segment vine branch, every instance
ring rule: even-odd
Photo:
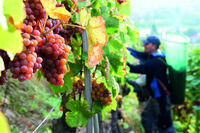
[[[63,26],[68,26],[75,27],[85,30],[86,28],[82,26],[71,24],[63,24]]]

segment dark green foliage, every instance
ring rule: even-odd
[[[67,112],[66,116],[66,120],[67,124],[71,127],[78,127],[80,123],[81,128],[87,124],[88,120],[88,119],[92,117],[92,112],[88,110],[88,105],[87,101],[76,101],[72,100],[72,101],[67,102],[66,107],[72,112]]]
[[[106,20],[105,27],[106,25],[106,32],[109,34],[113,34],[117,32],[118,32],[119,28],[119,19],[118,19],[115,17],[108,17]]]
[[[121,58],[121,56],[113,53],[110,53],[109,57],[108,55],[109,62],[110,60],[110,65],[111,65],[113,70],[117,73],[119,66],[122,66],[124,64],[118,60],[122,59]]]
[[[177,131],[184,132],[190,132],[195,133],[200,131],[200,123],[198,122],[199,120],[200,104],[200,95],[199,97],[200,91],[200,78],[199,80],[200,74],[200,66],[199,68],[200,60],[199,55],[200,47],[197,45],[189,45],[188,49],[188,64],[187,71],[186,86],[185,101],[183,105],[175,106],[173,107],[174,119],[175,126],[177,130]]]

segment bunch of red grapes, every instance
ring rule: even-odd
[[[104,83],[102,83],[98,84],[96,80],[93,80],[92,83],[92,91],[91,93],[93,102],[94,101],[99,101],[101,104],[106,105],[110,105],[111,101],[112,103],[111,93],[104,85]]]
[[[66,47],[64,38],[57,34],[55,34],[52,32],[51,31],[48,35],[47,33],[44,43],[41,43],[39,47],[39,51],[38,52],[39,56],[43,58],[42,69],[42,73],[43,71],[44,75],[51,84],[58,85],[63,85],[64,83],[63,76],[64,78],[64,73],[65,73],[67,69],[65,64],[70,50],[68,47]]]
[[[19,81],[23,81],[31,78],[34,72],[35,72],[42,67],[41,62],[42,64],[43,59],[37,55],[36,51],[35,51],[38,44],[41,40],[40,33],[41,31],[38,23],[44,23],[45,16],[46,14],[45,10],[42,5],[40,1],[41,0],[27,0],[29,1],[24,1],[26,14],[26,19],[25,17],[23,28],[21,29],[23,40],[24,49],[23,50],[21,53],[17,53],[14,58],[14,59],[10,64],[10,69],[13,78],[17,78]]]
[[[78,81],[73,83],[73,92],[81,94],[82,92],[85,88],[83,85],[82,80],[80,78]]]
[[[74,33],[73,27],[63,27],[61,20],[57,19],[53,19],[48,17],[45,25],[46,12],[40,1],[41,0],[26,0],[22,2],[24,2],[25,6],[26,17],[23,23],[23,28],[21,29],[21,33],[23,40],[23,45],[24,45],[22,53],[17,53],[11,62],[6,52],[0,49],[0,55],[3,59],[5,64],[5,70],[1,72],[0,81],[0,85],[4,84],[8,79],[6,75],[7,70],[10,69],[13,78],[17,79],[22,82],[27,79],[30,79],[37,70],[41,68],[42,71],[47,80],[52,84],[57,85],[64,85],[64,74],[67,69],[65,64],[70,51],[70,49],[66,46],[71,42],[71,38]],[[61,2],[57,2],[56,7],[65,6]],[[57,28],[51,30],[56,24]]]
[[[24,27],[22,30],[22,35],[23,39],[24,49],[21,53],[17,53],[14,58],[10,65],[10,69],[13,78],[18,78],[19,81],[23,81],[31,78],[34,72],[36,72],[37,69],[41,68],[42,59],[41,57],[37,57],[37,55],[35,51],[35,47],[39,44],[37,43],[40,41],[35,39],[40,36],[40,32],[37,30],[33,30],[32,26],[28,25],[24,25]]]

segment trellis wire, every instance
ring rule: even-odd
[[[52,112],[58,103],[58,102],[63,95],[64,94],[60,95],[60,96],[57,100],[53,107],[47,115],[43,120],[32,133],[36,133],[36,132],[40,127],[47,119],[48,117]]]

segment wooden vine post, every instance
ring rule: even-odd
[[[92,84],[91,73],[89,69],[85,66],[84,67],[84,73],[85,89],[85,93],[86,97],[85,95],[87,101],[88,101],[89,106],[89,110],[93,109],[92,108],[92,97],[91,99]],[[93,133],[94,130],[95,133],[99,133],[99,128],[98,119],[96,115],[94,115],[94,117],[89,119],[88,121],[87,128],[87,133]],[[83,47],[83,52],[88,50],[88,41],[87,34],[85,30],[84,29],[82,33]]]

